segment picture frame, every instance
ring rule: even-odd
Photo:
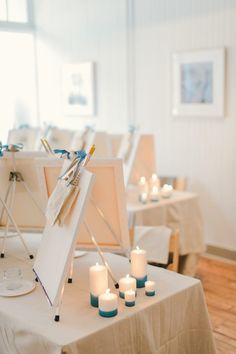
[[[62,89],[63,111],[65,115],[72,116],[92,116],[95,114],[94,103],[94,62],[84,62],[82,63],[68,64],[64,64],[62,70]]]
[[[224,117],[224,99],[225,77],[225,48],[216,48],[214,49],[199,50],[174,53],[172,57],[173,81],[173,103],[172,112],[173,116],[187,116]]]

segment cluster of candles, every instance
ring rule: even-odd
[[[148,182],[145,176],[140,177],[139,184],[138,182],[139,192],[139,201],[143,203],[147,203],[149,199],[152,203],[158,201],[160,197],[165,198],[169,198],[171,195],[173,191],[173,187],[170,185],[166,184],[165,183],[161,189],[160,186],[160,181],[157,175],[153,173],[151,177]]]
[[[131,275],[128,274],[119,280],[119,297],[125,300],[125,306],[131,307],[135,305],[135,299],[137,295],[137,288],[145,288],[145,292],[146,296],[155,296],[155,282],[147,279],[147,266],[146,251],[135,247],[137,248],[131,251]],[[93,307],[98,307],[100,315],[104,317],[112,317],[118,314],[118,294],[112,293],[108,287],[108,275],[106,267],[97,263],[95,265],[90,267],[89,272],[90,294],[90,302]]]

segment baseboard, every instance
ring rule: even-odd
[[[210,245],[207,245],[207,248],[206,253],[208,253],[208,254],[224,258],[229,260],[236,261],[236,251],[233,251],[219,247]]]

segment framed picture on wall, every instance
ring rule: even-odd
[[[83,62],[85,63],[71,64],[64,64],[62,72],[62,79],[63,111],[65,115],[82,116],[92,116],[95,114],[94,109],[94,63],[90,62]]]
[[[217,49],[202,50],[187,52],[182,52],[173,54],[172,64],[173,66],[173,101],[172,114],[175,116],[215,116],[224,117],[224,97],[225,75],[225,49],[223,48]]]

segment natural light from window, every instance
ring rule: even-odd
[[[1,49],[0,62],[0,110],[1,132],[0,141],[5,143],[7,139],[8,130],[14,127],[27,124],[32,125],[36,125],[36,89],[35,72],[34,49],[34,41],[32,33],[0,32],[0,45]]]
[[[28,20],[28,15],[27,10],[28,12],[27,5],[27,0],[0,0],[0,21],[15,22],[22,23],[26,23]]]

